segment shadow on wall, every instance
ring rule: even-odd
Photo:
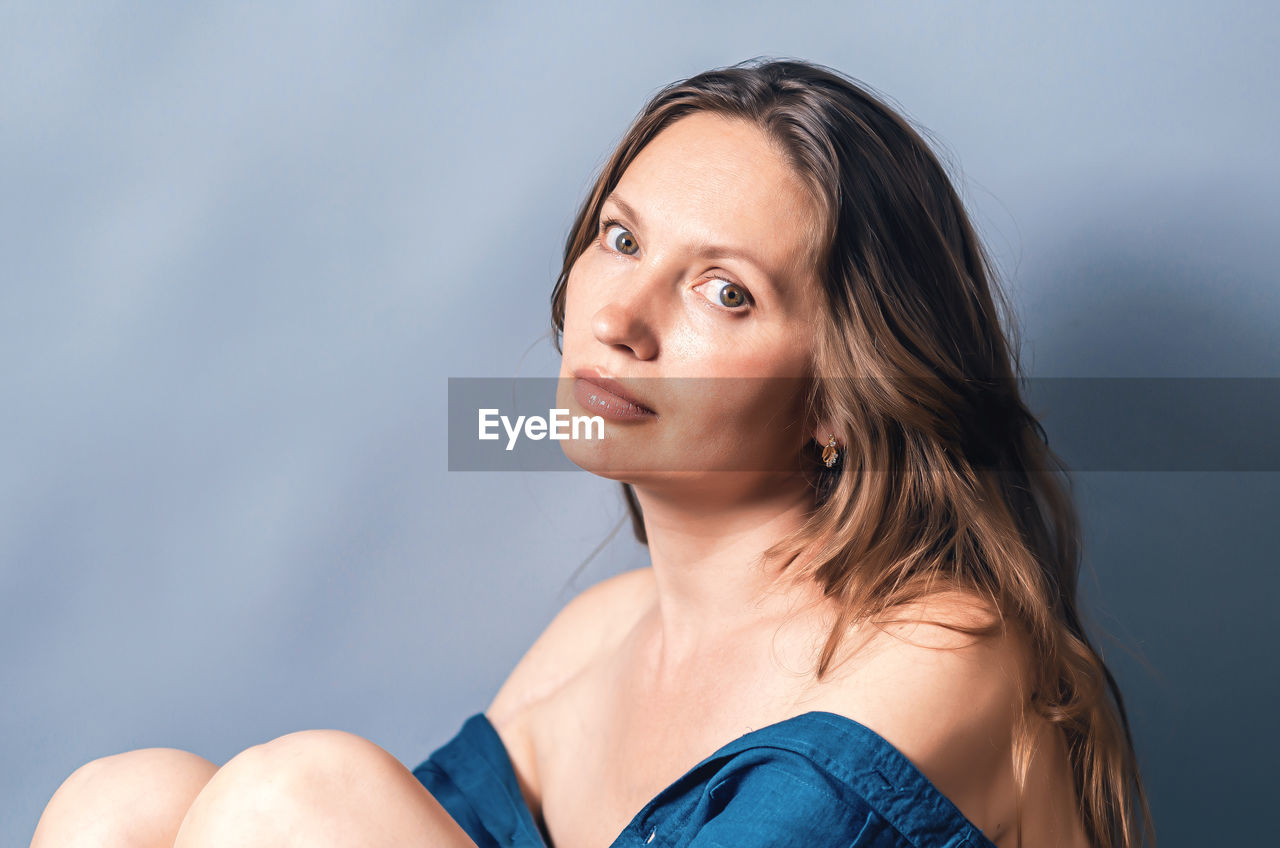
[[[1280,685],[1270,653],[1274,599],[1280,596],[1280,532],[1274,519],[1280,500],[1280,475],[1257,467],[1275,467],[1260,461],[1253,471],[1088,470],[1072,473],[1084,524],[1085,559],[1080,582],[1082,612],[1096,647],[1103,652],[1125,698],[1161,845],[1263,844],[1269,837],[1255,812],[1269,805],[1277,755],[1271,707],[1280,697]],[[1269,253],[1280,230],[1274,209],[1243,185],[1219,185],[1134,195],[1081,216],[1081,224],[1033,264],[1047,275],[1024,285],[1036,325],[1024,323],[1024,337],[1035,342],[1023,365],[1032,374],[1120,377],[1263,377],[1267,397],[1237,398],[1230,411],[1205,404],[1192,416],[1163,422],[1163,436],[1192,454],[1210,454],[1237,437],[1257,439],[1257,427],[1274,420],[1280,377],[1280,289]],[[1048,415],[1043,421],[1051,446],[1071,439]],[[1203,382],[1184,381],[1189,403]]]

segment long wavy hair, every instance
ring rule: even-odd
[[[1065,736],[1082,822],[1097,848],[1137,848],[1154,830],[1121,693],[1112,674],[1086,634],[1076,608],[1081,532],[1067,471],[1021,397],[1016,324],[988,257],[948,176],[922,135],[869,88],[832,69],[806,61],[755,59],[669,84],[649,100],[606,162],[575,219],[565,245],[563,266],[551,296],[555,348],[561,353],[567,283],[572,265],[593,241],[603,201],[641,149],[671,123],[698,110],[749,121],[769,135],[818,201],[824,217],[815,254],[826,307],[818,318],[814,382],[806,400],[815,420],[832,421],[844,458],[830,470],[809,450],[797,460],[814,488],[816,506],[801,528],[765,551],[797,580],[815,580],[842,611],[819,656],[817,679],[828,673],[847,628],[950,586],[989,600],[998,620],[986,626],[939,624],[980,637],[1002,632],[1011,619],[1029,638],[1032,663],[1013,745],[1020,846],[1022,802],[1032,750],[1031,709],[1058,727]],[[642,511],[630,484],[621,484],[637,540],[647,544]]]

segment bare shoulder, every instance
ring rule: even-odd
[[[901,742],[900,749],[929,764],[973,734],[986,738],[993,731],[1011,727],[1023,693],[1029,656],[1027,642],[1020,628],[1010,621],[1002,628],[999,614],[991,603],[968,594],[947,591],[897,609],[893,617],[859,637],[856,652],[850,659],[852,671],[834,684],[834,697],[847,700],[875,730],[883,728],[889,741]],[[974,635],[955,628],[994,628],[993,635]]]
[[[518,662],[485,712],[493,724],[501,726],[531,705],[544,699],[559,689],[606,647],[624,635],[628,624],[635,621],[655,591],[653,568],[645,567],[630,570],[602,580],[579,593],[560,610]]]
[[[1011,621],[992,636],[975,636],[952,628],[999,627],[1000,618],[993,605],[972,595],[947,591],[895,610],[894,617],[863,636],[850,660],[851,670],[823,693],[824,706],[868,726],[905,755],[946,796],[991,836],[1004,821],[1004,788],[1009,777],[1014,731],[1019,717],[1029,659],[1028,646],[1021,630]]]

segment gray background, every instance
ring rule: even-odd
[[[300,728],[341,728],[370,738],[412,767],[486,704],[526,647],[574,591],[646,559],[624,528],[575,579],[574,572],[625,514],[615,484],[581,473],[447,473],[444,447],[446,377],[554,376],[558,361],[547,337],[549,296],[564,236],[591,177],[645,99],[664,83],[760,54],[822,61],[872,85],[933,134],[1009,284],[1024,325],[1029,373],[1044,376],[1280,376],[1280,298],[1272,259],[1278,232],[1276,11],[1259,3],[969,3],[689,4],[247,4],[29,3],[0,5],[0,762],[0,843],[26,845],[43,805],[64,776],[87,759],[141,746],[180,746],[221,763],[245,747]],[[1280,481],[1275,473],[1085,473],[1076,480],[1088,532],[1087,615],[1126,695],[1163,845],[1251,844],[1276,788],[1274,622]]]

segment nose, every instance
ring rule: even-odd
[[[637,285],[631,288],[631,296],[627,297],[620,293],[612,294],[592,317],[592,329],[595,336],[600,342],[611,347],[618,346],[628,348],[638,359],[647,360],[654,358],[658,351],[658,342],[652,312],[655,299],[652,293],[644,293],[643,286]]]

